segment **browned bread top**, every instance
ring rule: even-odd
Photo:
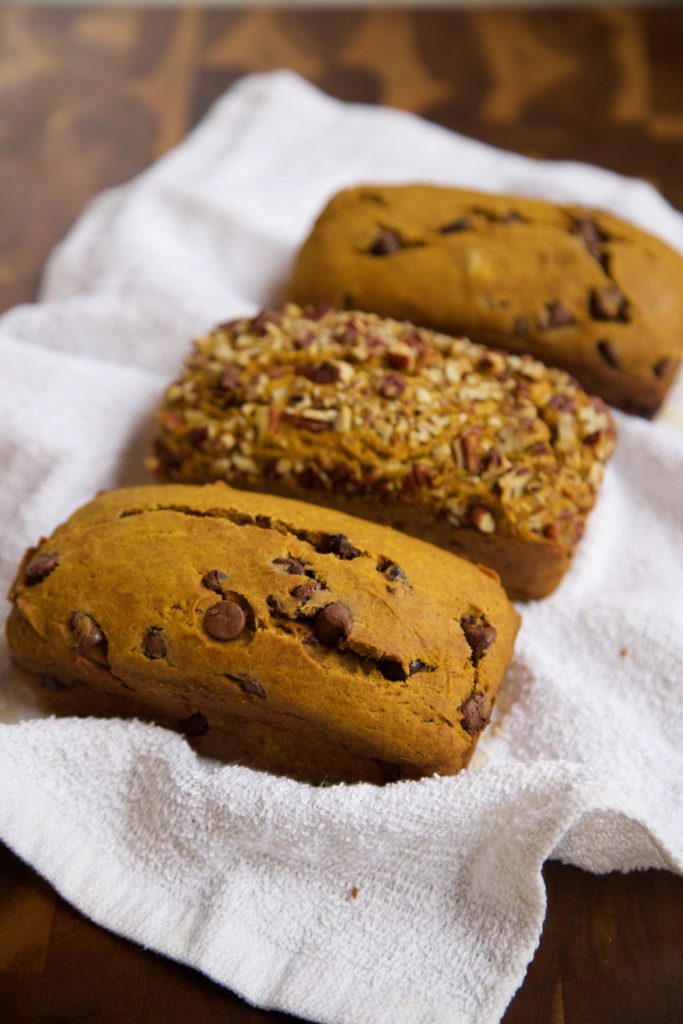
[[[287,295],[299,303],[327,302],[347,308],[360,308],[422,324],[518,352],[529,352],[547,363],[567,369],[590,391],[625,410],[652,417],[674,379],[683,348],[683,258],[660,240],[611,214],[574,205],[557,205],[539,200],[425,185],[373,186],[351,188],[336,195],[322,212],[302,249]]]

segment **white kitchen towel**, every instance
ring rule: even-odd
[[[0,724],[0,836],[78,908],[104,926],[198,968],[256,1003],[333,1024],[484,1024],[500,1019],[538,942],[546,903],[540,867],[549,856],[598,872],[654,867],[683,871],[683,522],[683,383],[654,423],[619,415],[621,439],[572,570],[553,597],[523,607],[524,622],[493,726],[485,734],[471,769],[453,778],[321,789],[198,758],[176,734],[135,722],[39,718],[1,651]],[[683,253],[683,219],[648,185],[580,164],[539,162],[492,149],[396,111],[343,104],[326,97],[290,73],[246,77],[222,99],[183,144],[130,184],[97,198],[55,254],[47,270],[41,303],[12,310],[0,320],[0,584],[6,589],[23,550],[101,488],[147,480],[142,464],[153,410],[166,382],[177,373],[191,336],[215,323],[274,301],[316,212],[337,188],[359,182],[423,180],[535,195],[605,207],[662,236]]]

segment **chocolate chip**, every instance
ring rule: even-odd
[[[543,331],[573,324],[575,320],[571,312],[564,303],[559,300],[554,300],[546,304],[538,322],[538,328]]]
[[[32,559],[28,564],[25,569],[24,575],[26,584],[30,586],[34,585],[40,582],[50,574],[58,566],[58,560],[56,556],[48,554],[44,554]]]
[[[104,641],[104,635],[99,626],[91,616],[84,612],[77,611],[73,613],[70,624],[77,641],[75,649],[80,652],[86,651]]]
[[[317,615],[314,626],[314,635],[324,646],[333,647],[350,635],[353,622],[351,614],[348,608],[339,602],[333,602],[322,609]]]
[[[516,317],[513,323],[513,331],[516,336],[521,337],[528,337],[529,333],[529,324],[527,318],[521,315]]]
[[[268,595],[266,599],[266,603],[272,614],[278,616],[285,616],[285,607],[281,600],[275,595]]]
[[[629,318],[628,313],[628,302],[626,298],[617,286],[612,283],[599,289],[594,289],[590,292],[589,305],[591,315],[594,319],[621,322],[627,322]]]
[[[489,714],[486,707],[486,701],[483,693],[475,693],[467,699],[460,709],[462,714],[462,727],[471,735],[475,735],[482,731],[489,720]]]
[[[325,361],[316,366],[305,366],[297,367],[296,371],[298,375],[306,377],[309,380],[318,384],[327,384],[336,383],[340,378],[340,371],[338,366],[329,361]]]
[[[324,589],[323,584],[317,581],[312,581],[309,583],[300,585],[294,588],[291,592],[291,596],[304,603],[310,599],[314,594],[322,589]]]
[[[400,236],[396,231],[389,229],[382,229],[374,242],[367,251],[371,254],[377,256],[383,256],[395,253],[402,248],[402,242]]]
[[[238,683],[242,690],[249,694],[255,695],[262,698],[266,698],[266,693],[262,686],[252,677],[246,674],[236,675],[232,675],[228,674],[228,678]]]
[[[208,731],[209,726],[205,716],[197,712],[180,721],[179,726],[180,730],[187,736],[196,737],[203,735]]]
[[[472,224],[469,218],[465,217],[461,217],[445,225],[438,230],[442,234],[461,233],[472,229]]]
[[[217,386],[220,390],[228,392],[237,390],[240,384],[241,376],[241,371],[239,367],[233,364],[229,364],[222,372]]]
[[[391,658],[387,658],[378,661],[378,668],[381,674],[389,681],[402,681],[406,679],[406,674],[399,660]]]
[[[152,627],[144,634],[142,645],[142,649],[145,656],[151,659],[157,659],[164,658],[167,653],[167,645],[161,631],[161,627]]]
[[[435,474],[435,470],[430,467],[423,466],[418,463],[413,463],[405,477],[403,482],[404,488],[411,491],[426,487],[430,485],[432,479]]]
[[[607,365],[613,368],[618,368],[620,364],[616,350],[612,342],[608,340],[601,340],[597,342],[597,349],[600,356]]]
[[[271,564],[284,566],[284,571],[291,575],[297,575],[302,576],[306,574],[305,563],[298,559],[291,556],[280,557],[273,560]]]
[[[207,632],[211,637],[220,641],[228,641],[236,639],[242,634],[246,625],[246,616],[244,610],[235,600],[224,599],[209,608],[204,615],[204,626]]]
[[[496,629],[488,624],[482,622],[473,616],[468,616],[461,619],[461,627],[472,652],[471,659],[474,665],[478,664],[494,641],[497,635]]]
[[[188,443],[194,448],[199,449],[207,439],[209,434],[208,429],[205,427],[200,426],[191,429],[184,435]]]
[[[294,428],[306,430],[313,433],[321,433],[331,429],[331,423],[315,419],[310,419],[303,415],[285,413],[286,419]]]
[[[410,662],[409,671],[411,676],[417,674],[430,670],[428,665],[420,659],[417,659]]]
[[[60,692],[69,688],[68,685],[62,682],[55,676],[51,674],[45,674],[40,678],[41,685],[46,689],[53,692]]]
[[[295,349],[300,350],[307,348],[315,339],[316,335],[314,331],[309,330],[293,338],[292,344]]]
[[[396,372],[388,372],[381,381],[377,390],[382,396],[393,399],[399,397],[404,391],[407,385],[406,379],[400,374]]]
[[[674,361],[671,357],[664,357],[653,365],[653,371],[656,377],[661,379],[668,375],[673,365]]]
[[[332,553],[344,560],[351,560],[360,556],[361,552],[353,546],[348,537],[343,534],[332,534],[324,537],[318,550],[322,553]]]
[[[469,428],[460,438],[465,468],[469,471],[475,473],[479,472],[483,453],[481,447],[481,437],[483,429],[480,425]]]
[[[583,438],[583,443],[591,447],[595,445],[600,441],[603,436],[603,432],[598,430],[591,433]]]
[[[215,569],[205,574],[202,580],[203,586],[212,591],[218,593],[222,593],[222,581],[227,579],[227,574],[219,570]]]

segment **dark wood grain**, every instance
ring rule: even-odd
[[[34,298],[45,257],[94,194],[129,179],[179,140],[219,94],[246,72],[289,66],[339,98],[396,105],[493,144],[537,156],[585,160],[651,180],[677,206],[683,208],[683,9],[571,11],[336,11],[66,10],[0,7],[0,309]],[[683,1020],[683,880],[663,872],[596,877],[551,862],[544,869],[549,909],[540,946],[524,983],[505,1015],[505,1024],[675,1024]],[[194,972],[103,931],[72,910],[33,871],[0,846],[0,1020],[15,1024],[221,1022],[277,1024],[294,1018],[256,1010]]]

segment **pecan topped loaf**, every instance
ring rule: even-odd
[[[615,427],[603,401],[587,396],[570,376],[526,356],[511,355],[370,314],[289,306],[225,324],[196,342],[180,381],[170,386],[157,416],[159,430],[149,467],[166,480],[202,482],[220,479],[281,494],[297,495],[392,525],[496,569],[512,597],[541,597],[556,587],[582,534],[615,440]]]
[[[389,186],[373,185],[344,190],[334,197],[320,215],[299,256],[288,294],[295,302],[326,303],[401,318],[517,352],[527,352],[574,375],[588,391],[625,410],[648,417],[655,414],[674,378],[683,352],[683,257],[658,239],[611,214],[574,205],[557,205],[539,200],[426,185]]]
[[[12,657],[50,709],[63,714],[140,716],[183,731],[201,752],[313,782],[376,781],[454,773],[467,763],[490,712],[511,655],[519,618],[494,575],[434,547],[381,526],[296,501],[238,491],[219,483],[202,487],[179,485],[141,487],[103,493],[25,555],[10,595],[14,605],[6,630]]]

